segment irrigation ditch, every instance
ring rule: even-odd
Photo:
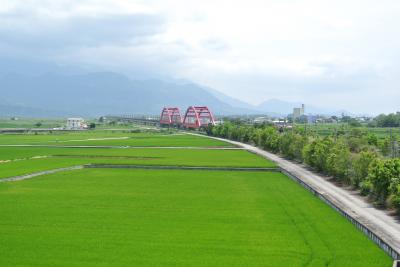
[[[85,168],[104,168],[127,169],[142,169],[165,170],[185,170],[208,171],[244,171],[267,172],[280,172],[281,170],[280,168],[270,167],[215,167],[193,166],[175,166],[167,165],[169,166],[157,165],[142,165],[110,164],[87,164],[82,166]]]

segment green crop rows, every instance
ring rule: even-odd
[[[280,173],[267,172],[105,169],[83,169],[40,176],[28,180],[0,183],[0,266],[341,266],[391,266],[391,260],[387,255],[343,217],[292,180]],[[190,135],[129,134],[130,139],[117,139],[97,141],[78,141],[86,144],[119,145],[145,146],[149,148],[73,148],[49,147],[0,147],[0,178],[62,167],[92,163],[191,166],[272,167],[273,163],[242,150],[220,150],[188,149],[183,146],[212,147],[230,146],[222,142]],[[50,144],[54,139],[54,135],[0,135],[0,144]],[[123,137],[123,133],[92,132],[58,135],[58,139],[63,141],[104,137]],[[167,149],[153,148],[149,146],[182,146],[182,148]]]
[[[215,140],[210,140],[197,136],[177,134],[166,134],[144,133],[139,133],[103,131],[90,131],[86,132],[61,133],[43,134],[4,134],[0,135],[0,145],[21,144],[41,145],[62,146],[137,146],[160,146],[164,147],[169,146],[176,146],[180,147],[187,146],[191,147],[208,146],[212,147],[225,146],[230,146],[229,144]]]
[[[92,163],[102,164],[125,164],[148,165],[200,166],[223,167],[273,167],[276,165],[244,150],[210,150],[188,149],[122,149],[78,148],[18,147],[0,147],[0,160],[9,162],[0,163],[0,179],[39,171]]]

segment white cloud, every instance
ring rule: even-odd
[[[382,97],[376,97],[376,91],[394,98],[400,98],[400,92],[394,85],[399,83],[400,35],[400,2],[396,0],[339,0],[335,1],[321,0],[253,0],[241,1],[207,0],[199,1],[177,0],[152,0],[142,1],[114,0],[52,1],[3,0],[0,6],[0,20],[10,24],[2,24],[14,31],[13,37],[18,36],[19,31],[23,33],[43,31],[43,26],[38,21],[57,26],[57,21],[75,21],[80,17],[84,35],[92,36],[89,46],[85,44],[85,38],[79,34],[79,28],[69,31],[59,26],[60,35],[76,36],[81,41],[72,49],[60,49],[51,55],[56,60],[92,64],[133,73],[141,66],[155,75],[167,75],[181,79],[188,79],[214,87],[226,93],[254,103],[270,98],[282,98],[338,107],[363,112],[393,111],[398,108],[397,103]],[[140,42],[127,42],[125,37],[135,35],[130,29],[129,22],[111,23],[111,27],[95,23],[91,25],[86,21],[106,21],[106,18],[132,15],[162,18],[162,25],[141,38]],[[39,45],[43,40],[51,43],[56,41],[40,36],[34,36]],[[108,34],[102,34],[102,26]],[[118,35],[112,35],[114,28]]]

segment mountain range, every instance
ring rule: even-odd
[[[11,68],[8,73],[6,66],[0,66],[0,117],[9,116],[44,117],[86,116],[95,117],[110,114],[159,114],[163,106],[178,106],[183,111],[190,105],[207,105],[218,115],[266,114],[273,116],[280,116],[292,113],[293,107],[300,106],[300,103],[292,103],[276,99],[272,99],[255,106],[226,95],[214,89],[187,82],[164,81],[159,79],[143,80],[135,80],[121,74],[110,72],[89,72],[79,71],[75,73],[71,71],[62,72],[62,68],[56,68],[54,72],[50,72],[50,68],[45,68],[43,73],[17,73],[18,67]],[[306,108],[308,113],[331,114],[337,114],[338,112],[320,109],[307,105]],[[30,71],[35,68],[31,67]]]

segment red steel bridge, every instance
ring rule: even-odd
[[[179,108],[175,107],[164,107],[161,113],[159,124],[164,125],[177,126],[182,124],[182,117]]]
[[[197,129],[205,127],[209,125],[215,125],[215,120],[214,116],[211,111],[207,106],[190,106],[186,111],[185,116],[184,114],[183,120],[178,107],[167,107],[163,108],[159,121],[160,125],[169,126],[177,126],[189,129]]]
[[[206,106],[191,106],[187,108],[187,109],[183,117],[178,107],[165,107],[163,108],[160,116],[153,116],[136,114],[134,115],[108,115],[104,116],[107,120],[123,122],[132,122],[147,125],[156,126],[158,125],[172,127],[179,127],[189,129],[198,129],[206,127],[211,124],[211,125],[215,125],[216,123],[214,116],[210,109]]]

